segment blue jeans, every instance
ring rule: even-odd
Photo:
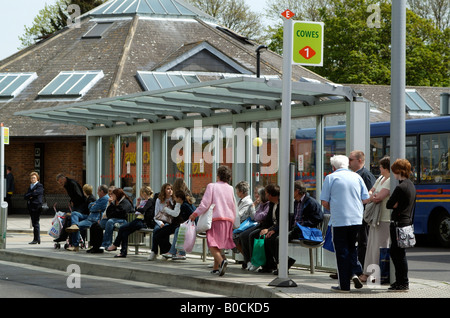
[[[78,225],[80,221],[82,221],[88,218],[88,215],[80,213],[81,212],[73,211],[71,214],[71,223],[74,224]]]
[[[114,227],[114,223],[118,223],[122,225],[127,223],[128,222],[124,219],[113,218],[111,219],[102,219],[100,222],[100,226],[105,230],[101,247],[108,248],[112,243],[112,239]]]
[[[72,223],[74,224],[78,224],[78,226],[80,230],[71,234],[72,245],[75,247],[79,246],[80,236],[80,231],[81,231],[91,227],[92,224],[97,222],[100,218],[101,217],[101,213],[90,213],[88,216],[84,217],[86,215],[82,215],[82,221],[80,221],[80,219],[79,212],[72,212]],[[76,213],[76,222],[78,223],[73,223],[73,217],[74,213]]]

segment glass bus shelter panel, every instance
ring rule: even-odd
[[[142,185],[149,185],[151,184],[150,171],[150,161],[151,163],[150,156],[151,151],[150,144],[150,136],[144,134],[142,140],[143,157],[142,158]],[[152,190],[155,192],[155,189]]]
[[[420,155],[421,169],[420,174],[421,172],[420,181],[426,183],[443,183],[450,182],[450,167],[449,162],[450,140],[450,133],[444,133],[440,134],[433,134],[420,136],[421,151]]]
[[[166,178],[166,182],[173,184],[176,178],[184,178],[184,152],[183,141],[184,137],[177,137],[173,129],[167,132],[167,144],[166,167],[167,171]],[[156,190],[159,192],[160,188]]]
[[[315,197],[316,185],[316,117],[293,118],[291,124],[291,137],[290,158],[290,162],[294,164],[295,168],[295,180],[300,180],[306,185],[307,189],[311,196]]]
[[[252,126],[252,173],[251,180],[253,188],[260,186],[266,187],[269,184],[278,184],[278,174],[279,166],[278,162],[279,142],[279,126],[278,121],[274,120],[270,121],[260,121],[258,126],[256,122],[252,123],[251,128]],[[260,137],[263,143],[259,144],[254,139]]]
[[[124,191],[130,198],[134,198],[136,195],[136,191],[135,187],[136,183],[136,134],[130,135],[120,135],[120,148],[120,186]]]
[[[102,138],[102,147],[101,151],[102,155],[101,172],[101,183],[110,186],[115,185],[114,182],[115,178],[114,171],[115,171],[114,167],[115,147],[114,136],[107,136]]]
[[[199,204],[208,184],[212,182],[214,163],[214,139],[217,138],[217,128],[213,127],[202,127],[201,129],[197,127],[192,135],[191,142],[191,160],[190,183],[190,189],[192,194],[196,200],[196,204]]]
[[[336,155],[346,155],[346,114],[336,114],[334,115],[328,115],[324,116],[324,155],[323,159],[324,165],[324,179],[327,174],[329,174],[333,172],[330,162],[330,158]]]
[[[370,139],[370,170],[374,176],[378,177],[381,173],[379,166],[379,162],[384,156],[384,154],[383,137],[375,137]]]

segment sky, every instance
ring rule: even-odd
[[[57,1],[55,0],[0,0],[0,61],[18,51],[18,47],[20,47],[21,43],[18,37],[24,34],[25,29],[25,25],[29,27],[31,26],[35,16],[45,7],[45,4],[52,5]],[[244,0],[250,7],[252,11],[262,13],[265,6],[265,0]]]

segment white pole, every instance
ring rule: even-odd
[[[280,182],[279,221],[279,259],[278,278],[271,282],[269,286],[292,287],[298,286],[294,282],[288,279],[288,229],[290,190],[289,178],[290,164],[290,140],[291,118],[291,105],[292,83],[291,83],[293,48],[292,36],[293,30],[293,21],[290,19],[284,19],[283,46],[283,68],[282,91],[282,106],[281,129],[281,136],[280,140],[281,152],[279,163]]]

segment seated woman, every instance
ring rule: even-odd
[[[175,198],[176,204],[173,210],[168,207],[164,208],[164,212],[173,217],[171,224],[166,224],[155,233],[155,231],[153,235],[153,243],[156,244],[156,248],[160,247],[159,248],[162,254],[169,252],[172,246],[169,240],[171,234],[174,234],[176,229],[179,228],[180,224],[188,220],[189,216],[192,214],[195,209],[195,207],[186,200],[186,195],[184,191],[178,190],[175,194]]]
[[[120,187],[113,190],[111,195],[109,199],[108,206],[100,221],[100,225],[104,230],[103,242],[101,246],[106,249],[111,245],[114,226],[116,223],[124,225],[127,221],[127,213],[133,213],[134,211],[133,205],[131,200]]]
[[[176,250],[176,243],[178,236],[179,224],[186,222],[195,209],[194,205],[190,203],[191,201],[183,190],[177,190],[175,193],[175,198],[176,204],[174,210],[169,209],[171,208],[165,207],[164,211],[175,218],[171,225],[175,227],[176,226],[174,233],[173,242],[170,249],[168,253],[161,255],[166,258],[171,258],[174,260],[182,260],[186,259],[186,252],[183,250]]]
[[[152,210],[152,207],[154,203],[153,198],[153,193],[152,189],[148,186],[143,186],[140,191],[140,196],[137,200],[137,205],[135,215],[136,215],[135,219],[131,222],[123,225],[119,228],[118,234],[114,242],[107,250],[109,251],[113,251],[117,250],[117,247],[121,246],[120,254],[119,254],[114,257],[119,258],[123,258],[127,256],[128,242],[128,236],[134,232],[142,228],[146,227],[144,220],[145,213]]]

